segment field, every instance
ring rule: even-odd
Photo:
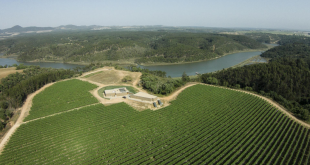
[[[38,118],[50,115],[68,110],[91,104],[98,103],[98,101],[89,91],[97,87],[97,86],[89,83],[74,79],[72,80],[57,83],[46,89],[35,97],[34,97],[32,106],[28,116],[24,119],[27,121]]]
[[[92,73],[85,76],[82,78],[88,78],[97,74],[102,73],[103,73],[103,71],[99,71],[99,72]]]
[[[16,70],[16,67],[11,67],[9,68],[0,68],[0,82],[1,84],[1,79],[8,76],[10,74],[18,72],[20,73],[24,71],[22,70]]]
[[[290,119],[263,100],[252,95],[220,88],[202,85],[195,85],[184,90],[170,106],[156,111],[147,110],[139,112],[124,103],[115,104],[110,106],[99,104],[29,122],[20,126],[9,142],[0,156],[0,164],[251,164],[310,164],[310,131]]]
[[[90,80],[98,83],[105,84],[118,84],[123,83],[122,80],[125,76],[131,76],[133,81],[139,78],[140,74],[136,72],[123,71],[115,70],[111,69],[113,70],[105,70],[102,72],[97,72],[89,75],[83,76],[88,80]],[[134,82],[129,82],[129,84],[132,84]]]

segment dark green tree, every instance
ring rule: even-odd
[[[189,82],[190,80],[189,76],[187,76],[186,72],[183,72],[182,77],[182,81],[185,82]]]

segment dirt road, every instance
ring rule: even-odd
[[[112,104],[124,102],[136,109],[136,110],[141,111],[147,109],[151,109],[152,107],[152,105],[150,104],[142,103],[135,101],[127,99],[120,98],[110,99],[105,99],[100,96],[99,97],[98,90],[100,89],[107,86],[123,86],[121,85],[127,86],[131,86],[136,88],[139,92],[143,92],[147,93],[145,90],[136,86],[139,82],[140,81],[140,77],[142,74],[143,73],[139,73],[139,75],[134,79],[132,84],[120,83],[116,83],[104,84],[90,80],[91,79],[80,78],[82,77],[77,78],[77,79],[91,83],[97,85],[98,87],[90,92],[99,102],[105,105],[110,105]],[[99,69],[97,72],[100,71]],[[121,70],[120,72],[122,72]],[[94,71],[93,73],[95,73]]]
[[[95,70],[85,73],[84,73],[79,77],[83,77],[87,75],[91,75],[90,74],[98,72],[112,69],[111,67],[105,67],[103,68],[95,69]],[[114,68],[113,69],[114,71]]]
[[[189,87],[193,86],[197,84],[201,84],[200,83],[196,83],[192,82],[194,83],[189,83],[184,86],[183,86],[179,89],[168,96],[161,98],[159,99],[169,102],[176,99],[179,94],[184,90]]]
[[[232,90],[245,93],[253,95],[263,99],[269,103],[273,106],[277,108],[277,109],[281,111],[287,116],[296,122],[308,128],[309,130],[310,128],[310,124],[307,123],[301,120],[300,120],[294,116],[284,108],[281,106],[276,102],[270,99],[260,95],[252,93],[247,91],[234,89],[229,88],[225,87],[211,85],[209,84],[205,84],[199,83],[199,84],[212,86],[226,89],[231,90]]]
[[[230,90],[233,90],[253,95],[263,99],[279,110],[281,111],[287,116],[298,123],[310,129],[310,125],[298,119],[290,113],[284,108],[274,101],[265,97],[246,91],[234,89],[223,87],[206,84],[200,83],[189,83],[179,89],[168,96],[160,98],[164,103],[165,101],[165,107],[170,105],[169,102],[177,98],[178,95],[184,90],[189,87],[193,86],[197,84],[207,85]],[[22,107],[21,108],[21,113],[18,119],[11,129],[5,134],[1,140],[0,145],[0,155],[5,145],[9,140],[12,135],[21,124],[23,124],[23,120],[29,113],[32,103],[33,97],[37,94],[44,90],[46,88],[54,84],[55,83],[50,83],[41,88],[37,91],[29,95],[28,96],[26,101]],[[121,98],[114,99],[110,100],[105,99],[99,96],[98,91],[100,88],[111,85],[130,85],[128,84],[103,84],[82,78],[76,78],[83,81],[85,81],[98,85],[98,88],[95,89],[89,92],[93,93],[91,94],[94,96],[98,99],[100,103],[105,104],[112,104],[121,102],[125,102],[129,104],[133,105],[133,107],[140,107],[145,106],[145,108],[150,108],[146,106],[148,105],[135,105],[136,103],[127,99],[125,100]],[[143,92],[147,92],[141,88],[137,88],[136,86],[140,80],[141,73],[140,72],[140,76],[137,77],[130,86],[136,87],[139,91]],[[98,70],[90,72],[82,76],[100,71],[107,70],[105,69],[98,69]]]
[[[30,109],[32,105],[32,101],[34,96],[42,91],[46,88],[54,84],[55,83],[49,83],[41,88],[35,92],[29,95],[28,96],[24,104],[20,109],[21,109],[21,112],[19,117],[15,124],[13,125],[9,131],[5,134],[1,140],[0,145],[0,155],[2,151],[3,151],[4,147],[9,140],[12,135],[16,130],[22,123],[24,118],[29,114]]]
[[[229,90],[233,90],[246,93],[249,94],[259,97],[263,99],[281,111],[285,114],[290,118],[308,128],[310,128],[310,124],[306,123],[301,120],[298,119],[289,112],[284,108],[274,101],[263,96],[246,91],[234,89],[219,86],[209,85],[211,84],[195,83],[189,83],[187,84],[174,92],[168,96],[160,98],[158,99],[162,100],[163,103],[164,101],[164,106],[160,108],[162,108],[170,105],[170,103],[169,102],[177,98],[177,97],[181,92],[187,88],[197,84],[206,85],[222,88],[228,89]],[[121,99],[109,100],[104,99],[99,96],[97,91],[101,88],[105,86],[112,85],[116,85],[114,84],[109,84],[105,85],[89,80],[81,79],[81,80],[90,82],[91,83],[98,85],[100,88],[98,88],[91,93],[102,103],[105,104],[110,104],[117,103],[125,101]],[[132,86],[137,88],[140,92],[146,92],[144,89],[135,87],[140,80],[140,76],[143,74],[141,74],[138,78],[133,81],[133,85]],[[100,71],[102,70],[97,70],[97,72]],[[123,84],[118,84],[121,85],[125,85]]]

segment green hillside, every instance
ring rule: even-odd
[[[73,111],[34,121],[21,125],[11,139],[0,156],[0,164],[185,164],[297,164],[310,164],[310,131],[287,117],[263,100],[254,96],[240,92],[210,86],[196,85],[183,91],[171,105],[156,111],[147,110],[140,112],[136,111],[124,103],[107,106],[99,104]]]
[[[72,109],[91,104],[98,103],[97,99],[88,92],[98,86],[79,80],[75,79],[66,81],[57,83],[46,89],[37,95],[33,100],[33,104],[29,113],[30,115],[25,118],[25,122],[26,121],[46,116]]]
[[[22,27],[18,25],[17,25],[15,26],[14,26],[10,28],[6,29],[2,29],[2,32],[15,33],[20,33],[30,31],[35,31],[50,30],[54,30],[54,28],[50,27],[33,27],[35,26],[29,27]],[[0,31],[1,33],[1,29]]]
[[[283,45],[272,48],[262,54],[261,56],[271,59],[268,63],[261,64],[249,65],[237,68],[222,70],[215,73],[207,73],[202,75],[202,79],[204,83],[210,83],[235,88],[242,88],[246,90],[255,91],[264,96],[272,98],[291,112],[297,117],[308,122],[310,121],[310,48],[309,44],[295,42],[297,43]],[[212,78],[217,81],[211,82]]]
[[[86,63],[108,61],[114,61],[123,60],[128,61],[129,58],[137,63],[145,63],[162,62],[169,63],[186,62],[204,60],[214,58],[228,53],[251,49],[266,49],[266,46],[246,36],[203,33],[173,32],[157,31],[159,32],[150,32],[94,31],[82,31],[78,32],[70,31],[58,32],[39,34],[34,34],[21,36],[0,41],[0,52],[6,52],[6,55],[14,54],[18,55],[18,60],[23,61],[30,61],[35,60],[46,61],[69,62],[82,62]]]

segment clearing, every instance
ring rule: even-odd
[[[95,82],[102,84],[122,84],[135,85],[135,83],[138,83],[135,80],[139,79],[141,75],[141,73],[139,72],[133,72],[116,70],[113,68],[103,67],[105,68],[98,69],[89,73],[85,74],[82,75],[82,78]],[[133,79],[132,80],[131,82],[123,83],[122,80],[125,76],[129,76]]]
[[[16,67],[12,67],[8,68],[0,68],[0,80],[5,77],[6,77],[10,74],[18,72],[21,73],[24,71],[22,70],[16,70]],[[1,80],[0,82],[1,84]]]

